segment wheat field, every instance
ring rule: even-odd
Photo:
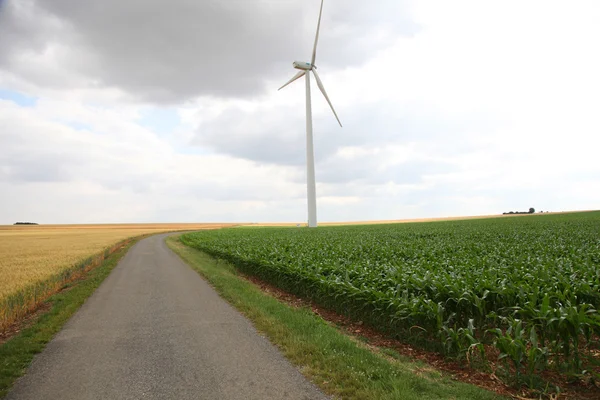
[[[74,279],[86,270],[101,262],[103,253],[126,239],[148,234],[165,232],[210,229],[216,229],[234,224],[115,224],[112,225],[29,225],[0,226],[0,333],[11,324],[16,322],[35,309],[49,296],[62,288],[66,279]],[[98,258],[94,261],[89,261],[94,257]]]
[[[122,225],[92,225],[0,226],[0,300],[5,297],[31,284],[45,279],[54,274],[106,249],[111,246],[125,239],[146,234],[179,230],[189,230],[219,228],[224,224],[124,224]]]

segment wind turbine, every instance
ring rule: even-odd
[[[311,70],[314,75],[318,86],[332,110],[341,128],[342,125],[319,77],[315,63],[324,0],[322,0],[311,62],[303,62],[295,61],[292,66],[300,71],[294,77],[279,89],[280,90],[295,81],[304,76],[306,77],[306,109],[307,155],[306,159],[307,163],[307,188],[308,210],[308,227],[317,227],[316,189],[315,178],[313,135],[311,97],[310,78]]]

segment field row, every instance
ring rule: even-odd
[[[415,224],[320,228],[315,230],[287,228],[243,228],[187,234],[181,238],[185,244],[234,263],[238,268],[294,293],[308,298],[408,340],[420,342],[452,356],[487,362],[490,346],[496,348],[506,375],[521,381],[525,378],[532,380],[542,371],[550,369],[573,373],[598,371],[598,336],[600,332],[600,317],[596,310],[600,305],[600,212],[574,214]]]

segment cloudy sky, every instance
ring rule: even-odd
[[[278,93],[277,89],[293,75],[292,60],[309,61],[320,0],[107,0],[92,2],[73,0],[0,0],[0,225],[22,220],[44,223],[274,221],[306,221],[304,85],[299,81]],[[456,1],[434,0],[326,0],[317,63],[320,75],[344,125],[341,129],[317,90],[313,95],[319,221],[393,219],[488,214],[529,209],[557,211],[600,208],[600,51],[600,3],[595,0]]]

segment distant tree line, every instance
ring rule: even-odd
[[[517,212],[512,211],[508,212],[504,212],[503,215],[514,214],[531,214],[535,213],[535,209],[532,207],[530,207],[528,212],[524,212],[516,211]]]
[[[38,223],[30,222],[18,222],[14,223],[14,225],[39,225]]]

